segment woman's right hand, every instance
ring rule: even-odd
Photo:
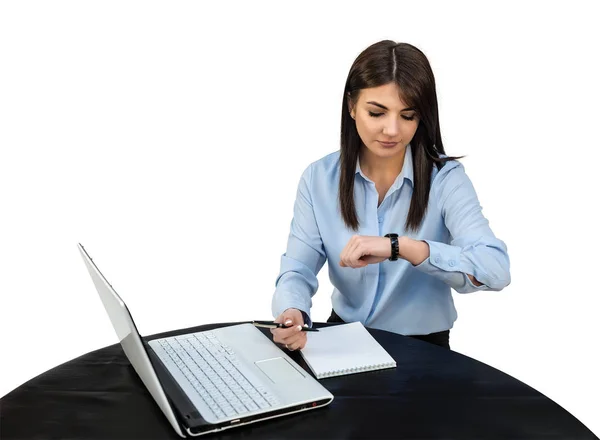
[[[292,351],[302,349],[306,345],[307,339],[306,332],[300,331],[304,325],[303,315],[301,311],[294,308],[287,309],[273,321],[277,323],[283,323],[287,328],[270,329],[273,336],[273,342],[284,345],[288,350]]]

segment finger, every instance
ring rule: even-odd
[[[304,333],[301,335],[295,335],[290,337],[283,340],[282,341],[283,344],[289,344],[287,345],[293,344],[299,341],[302,342],[306,340],[306,336]]]
[[[299,346],[295,349],[297,350],[300,350],[304,348],[306,346],[307,340],[308,339],[305,339],[301,341]]]
[[[380,263],[381,262],[387,260],[387,258],[385,257],[378,257],[370,255],[366,256],[361,257],[361,261],[363,261],[368,264]]]
[[[344,263],[344,267],[354,267],[355,265],[354,258],[355,260],[356,249],[360,242],[360,241],[355,234],[350,240],[346,246],[345,251],[340,257]]]
[[[342,251],[340,254],[340,266],[345,267],[347,267],[345,260],[346,259],[347,245]]]
[[[369,263],[367,261],[359,259],[356,264],[355,267],[356,268],[361,268],[367,266]]]
[[[307,338],[305,334],[300,336],[289,338],[289,340],[285,340],[284,343],[285,346],[292,349],[296,349],[303,348],[306,343]]]
[[[279,328],[272,328],[270,329],[271,335],[272,333],[275,337],[275,335],[279,335],[281,333],[279,333],[281,329]]]
[[[272,330],[273,336],[273,341],[277,343],[283,344],[285,343],[284,340],[286,339],[281,333],[282,330],[280,329],[274,329]]]
[[[358,240],[360,236],[358,235],[353,235],[345,246],[340,254],[340,266],[344,267],[348,267],[349,265],[349,257],[351,253],[351,250],[355,247]]]
[[[378,258],[371,255],[366,247],[365,243],[360,243],[358,247],[356,248],[355,253],[355,260],[353,260],[354,267],[359,268],[364,267],[372,263],[373,258]]]
[[[285,312],[278,317],[273,321],[276,323],[283,323],[287,326],[291,325],[293,323],[293,319],[290,315],[289,317]]]
[[[274,336],[274,341],[280,343],[286,343],[285,341],[289,338],[299,333],[303,333],[301,331],[302,325],[298,325],[293,327],[288,328],[272,329],[272,332]]]
[[[361,251],[361,244],[360,240],[356,239],[352,244],[352,246],[350,247],[347,255],[345,261],[346,264],[351,267],[357,267],[358,259],[362,256]]]
[[[302,324],[304,324],[302,313],[298,309],[294,308],[287,309],[281,314],[282,318],[282,322],[287,326]]]
[[[307,340],[307,338],[305,337],[298,339],[298,340],[288,344],[286,345],[289,347],[288,349],[295,351],[295,350],[299,350],[305,347]]]
[[[353,255],[353,250],[355,246],[353,243],[340,255],[340,265],[343,267],[352,267],[353,265],[352,261]]]
[[[295,326],[283,329],[277,329],[280,336],[284,339],[286,339],[293,336],[303,332],[301,331],[302,327],[300,324]]]
[[[280,323],[283,321],[287,328],[280,328],[270,329],[271,333],[276,337],[277,337],[281,338],[282,333],[280,332],[283,330],[289,330],[287,329],[292,327],[293,322],[292,319],[285,317],[281,317],[276,320],[273,322]],[[284,333],[283,333],[284,336],[286,334]]]
[[[287,326],[291,326],[292,324],[292,319],[288,317],[285,316],[285,314],[282,314],[273,321],[276,323],[280,323],[285,322],[283,323]],[[270,329],[270,332],[274,335],[276,335],[279,329]]]
[[[303,340],[306,339],[306,332],[298,331],[283,338],[282,339],[282,343],[287,344],[291,344],[299,340]]]

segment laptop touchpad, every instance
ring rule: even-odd
[[[269,359],[255,362],[256,366],[264,373],[275,383],[301,379],[305,376],[299,372],[294,366],[289,363],[286,359],[279,357],[280,358]]]

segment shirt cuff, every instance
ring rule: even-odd
[[[305,312],[301,310],[302,315],[303,317],[304,323],[308,325],[308,327],[312,328],[312,324],[313,324],[311,319],[309,315]]]
[[[473,268],[465,267],[465,263],[461,263],[461,248],[459,247],[433,241],[423,240],[428,243],[430,250],[430,256],[414,268],[435,277],[444,282],[454,289],[459,293],[468,293],[487,289],[487,285],[475,286],[469,278],[468,274],[473,272]]]
[[[282,313],[286,310],[290,308],[294,308],[300,310],[303,317],[304,323],[309,325],[309,327],[312,327],[312,322],[309,315],[310,303],[308,308],[302,299],[297,297],[295,299],[293,295],[285,295],[279,296],[284,292],[276,292],[279,294],[274,297],[272,308],[273,317],[276,318]]]
[[[461,253],[462,249],[458,246],[454,246],[429,240],[424,240],[429,245],[430,255],[428,259],[430,264],[444,271],[451,272],[466,272],[460,267],[461,263]]]

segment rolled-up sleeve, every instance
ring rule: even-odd
[[[415,266],[418,270],[434,276],[448,284],[459,293],[467,293],[480,290],[489,290],[500,291],[510,283],[510,264],[506,244],[496,237],[489,226],[489,222],[483,215],[479,201],[472,183],[466,174],[462,163],[448,169],[442,169],[432,184],[432,196],[441,211],[446,226],[452,238],[450,244],[427,240],[431,255],[419,265]],[[466,274],[472,274],[482,285],[475,287]]]
[[[305,320],[310,324],[310,310],[312,303],[311,299],[318,289],[317,275],[327,259],[314,212],[311,195],[311,184],[312,164],[303,172],[298,187],[287,245],[286,253],[281,256],[280,272],[276,280],[276,288],[272,300],[272,312],[274,317],[278,316],[285,310],[289,308],[297,308],[305,313]]]

